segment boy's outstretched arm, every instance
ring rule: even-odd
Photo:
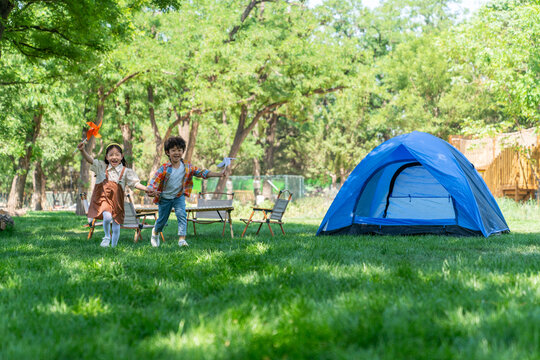
[[[88,162],[93,165],[94,159],[91,155],[86,152],[85,147],[85,142],[82,142],[77,145],[77,149],[81,152],[83,156],[86,160]]]
[[[225,177],[225,169],[221,172],[214,172],[210,171],[207,175],[207,177]]]

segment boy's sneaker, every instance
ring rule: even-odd
[[[154,234],[153,230],[152,232],[151,239],[151,245],[154,247],[159,247],[160,245],[160,243],[159,234]]]
[[[102,242],[100,244],[101,247],[109,247],[110,243],[110,238],[106,237],[105,236],[102,240]]]
[[[182,247],[187,246],[185,247],[189,246],[189,245],[186,240],[179,240],[178,243],[179,246]]]

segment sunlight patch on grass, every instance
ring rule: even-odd
[[[20,289],[22,285],[22,280],[19,274],[14,274],[6,277],[0,281],[0,290],[16,289]]]
[[[245,249],[247,253],[258,255],[263,255],[269,250],[270,246],[267,244],[259,241],[259,242],[254,243],[249,245]]]
[[[76,301],[76,303],[71,306],[67,305],[63,298],[54,298],[50,304],[40,304],[36,305],[36,312],[46,315],[54,314],[57,315],[67,315],[69,314],[80,315],[86,318],[95,317],[101,314],[106,314],[110,312],[109,307],[105,304],[103,304],[102,299],[98,296],[85,297],[83,296]]]
[[[252,285],[257,284],[260,280],[260,276],[257,272],[253,271],[248,273],[241,275],[237,278],[238,283],[245,285]]]
[[[224,258],[224,253],[221,251],[212,250],[214,251],[207,250],[209,251],[203,251],[199,253],[195,254],[195,263],[199,265],[205,265],[210,266],[215,265]]]
[[[448,310],[445,312],[446,318],[446,322],[455,328],[461,329],[463,331],[468,335],[473,334],[478,328],[481,324],[482,320],[482,316],[476,311],[467,311],[460,307],[456,307],[458,308]]]

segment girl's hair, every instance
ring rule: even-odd
[[[114,148],[115,148],[119,151],[122,156],[121,162],[123,166],[127,166],[123,153],[122,148],[117,144],[110,144],[106,149],[105,153],[105,157],[104,162],[108,165],[109,165],[109,161],[107,160],[107,156],[108,152]]]

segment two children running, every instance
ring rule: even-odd
[[[224,172],[218,173],[196,167],[189,163],[185,163],[182,158],[186,147],[185,141],[180,136],[168,138],[165,142],[165,152],[170,161],[160,167],[151,180],[148,186],[142,185],[136,173],[131,169],[127,167],[120,145],[114,143],[107,146],[104,160],[97,160],[87,153],[82,142],[77,146],[83,156],[91,165],[91,169],[96,175],[96,184],[93,191],[87,216],[90,218],[103,219],[103,226],[105,235],[100,245],[103,247],[116,246],[119,238],[120,227],[124,219],[124,190],[126,185],[146,192],[150,196],[155,197],[154,202],[158,204],[158,218],[152,231],[151,243],[155,248],[160,245],[159,235],[168,220],[173,207],[178,221],[179,246],[189,246],[185,239],[187,227],[187,214],[185,208],[185,198],[190,196],[193,185],[193,176],[205,178],[225,176]],[[109,233],[112,223],[112,235]]]

